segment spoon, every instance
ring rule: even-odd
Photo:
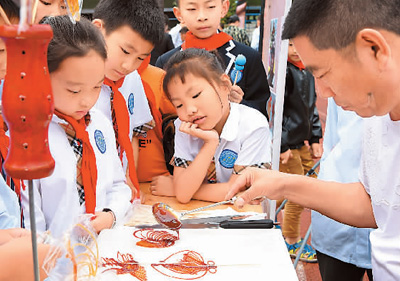
[[[181,218],[186,215],[192,213],[200,211],[206,209],[229,203],[233,204],[238,197],[234,197],[229,200],[223,201],[209,205],[190,210],[180,213],[176,211],[171,207],[164,203],[157,203],[152,206],[152,212],[157,222],[171,230],[179,230],[182,225]]]

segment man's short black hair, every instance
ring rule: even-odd
[[[122,26],[127,25],[142,36],[146,40],[155,45],[162,41],[164,34],[164,18],[163,13],[156,0],[100,0],[94,10],[93,19],[99,19],[103,21],[106,34],[109,34]]]
[[[285,21],[282,39],[291,39],[302,35],[307,36],[316,48],[321,50],[332,48],[338,50],[345,48],[355,41],[357,33],[364,28],[383,29],[400,35],[400,0],[295,0]]]
[[[164,23],[166,26],[169,25],[169,18],[167,14],[164,14]]]
[[[189,31],[187,27],[185,25],[184,28],[183,26],[179,32],[181,34],[185,34]]]
[[[240,21],[239,17],[237,15],[233,15],[228,18],[228,22],[226,23],[230,24],[233,23],[238,22]]]
[[[8,18],[11,20],[12,19],[19,19],[19,6],[12,0],[2,0],[0,4]]]

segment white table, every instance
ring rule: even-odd
[[[217,272],[213,274],[208,272],[205,276],[197,280],[216,280],[220,281],[231,280],[263,281],[270,280],[279,280],[285,281],[298,280],[283,239],[281,231],[276,229],[181,229],[180,238],[171,248],[144,248],[136,245],[137,239],[132,235],[136,228],[124,226],[120,226],[115,229],[102,231],[98,239],[100,257],[109,257],[116,258],[118,252],[132,254],[135,260],[142,264],[146,268],[147,280],[152,281],[163,280],[179,280],[164,276],[151,267],[150,263],[156,263],[181,250],[192,250],[201,254],[206,262],[212,260],[217,266]],[[107,271],[103,273],[104,268],[99,268],[99,280],[139,280],[128,274],[124,275],[116,275],[114,271]]]

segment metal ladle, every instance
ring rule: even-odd
[[[229,200],[219,202],[209,205],[190,210],[180,213],[176,211],[168,205],[164,203],[157,203],[152,206],[152,212],[157,222],[171,230],[179,230],[182,225],[181,218],[186,215],[192,213],[204,210],[210,208],[226,204],[233,204],[238,197],[234,197]]]

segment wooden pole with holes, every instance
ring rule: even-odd
[[[18,32],[18,25],[2,25],[0,29],[0,37],[4,40],[7,51],[7,66],[2,98],[3,117],[7,124],[10,134],[9,152],[3,166],[7,174],[12,178],[29,180],[29,202],[34,268],[35,280],[40,280],[37,252],[36,228],[32,180],[47,177],[53,173],[55,163],[50,153],[48,142],[48,129],[54,109],[50,78],[47,66],[47,47],[52,37],[52,28],[47,25],[30,25],[26,30]]]

